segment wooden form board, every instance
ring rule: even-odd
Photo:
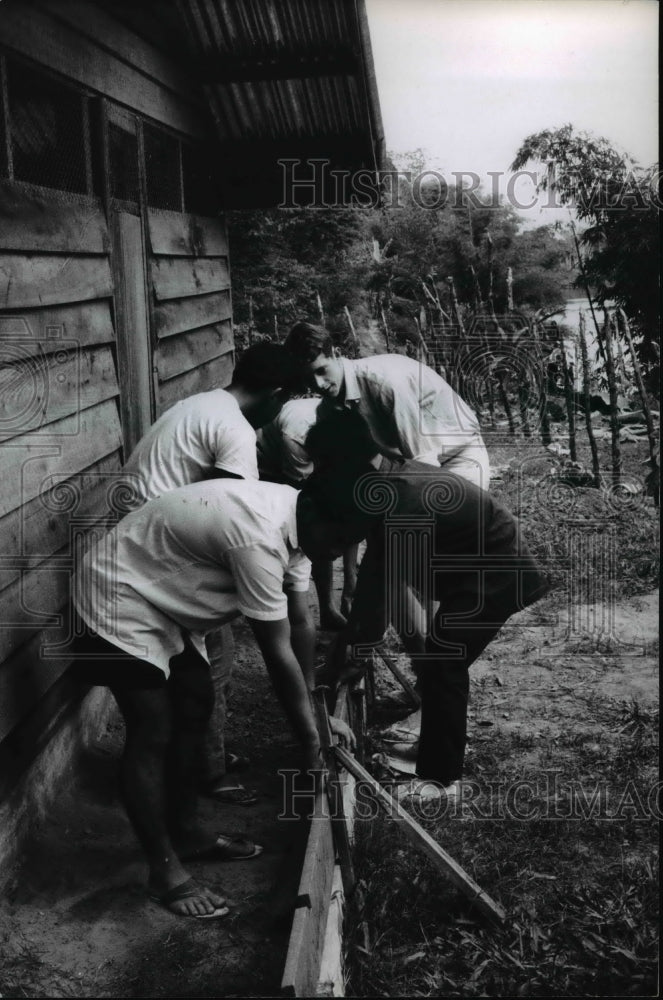
[[[335,862],[335,854],[330,819],[327,811],[325,793],[320,789],[316,800],[315,811],[310,828],[299,887],[298,905],[295,911],[281,986],[282,995],[301,997],[315,997],[320,969],[326,927],[329,910]]]
[[[329,947],[329,935],[339,934],[342,917],[341,885],[338,880],[340,870],[336,863],[336,853],[325,791],[321,788],[316,799],[315,814],[319,819],[312,820],[305,852],[298,897],[300,904],[295,910],[280,993],[287,996],[310,997],[317,995],[324,951]],[[350,835],[353,828],[354,780],[346,770],[341,778]],[[342,686],[336,700],[333,715],[350,724],[350,711],[347,688]],[[332,893],[336,898],[332,907]]]

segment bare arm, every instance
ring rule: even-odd
[[[308,690],[312,691],[315,685],[315,628],[308,600],[308,592],[292,591],[287,593],[288,607],[288,617],[290,625],[290,643],[302,671]]]
[[[248,620],[262,654],[277,697],[282,705],[296,735],[304,748],[307,769],[318,769],[321,765],[319,735],[304,675],[292,646],[290,625],[287,618],[275,621],[262,621],[248,618]]]

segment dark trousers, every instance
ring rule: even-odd
[[[498,605],[487,604],[476,616],[464,626],[445,624],[445,619],[451,615],[471,611],[474,597],[464,603],[462,594],[443,599],[426,642],[426,656],[419,662],[418,675],[422,705],[421,727],[416,771],[419,777],[448,785],[462,777],[466,740],[467,714],[469,687],[469,668],[494,637],[512,612]]]

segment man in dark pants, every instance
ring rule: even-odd
[[[470,667],[510,616],[541,598],[549,587],[522,538],[516,519],[485,491],[457,475],[419,462],[381,458],[366,426],[359,416],[348,411],[335,414],[311,429],[305,443],[317,469],[304,488],[298,511],[299,542],[309,558],[332,554],[350,542],[366,537],[367,551],[360,567],[356,593],[348,625],[337,642],[336,672],[342,670],[345,648],[379,644],[389,621],[397,627],[404,621],[404,594],[410,587],[423,603],[434,597],[441,605],[430,626],[419,671],[422,706],[422,724],[416,771],[418,777],[400,792],[417,800],[459,795],[464,761]]]

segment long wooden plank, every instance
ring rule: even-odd
[[[114,359],[109,346],[80,351],[64,351],[0,367],[0,441],[6,441],[33,431],[37,433],[52,422],[114,397],[119,393]]]
[[[0,309],[16,309],[55,305],[108,297],[113,293],[109,260],[106,256],[88,257],[83,256],[7,254],[0,254]]]
[[[0,517],[28,502],[49,487],[48,476],[67,478],[76,474],[118,450],[122,443],[120,425],[116,401],[108,400],[90,409],[52,423],[38,436],[27,434],[0,446],[0,465],[2,472],[0,479]]]
[[[160,385],[159,414],[174,403],[195,393],[207,391],[216,388],[223,388],[229,384],[232,375],[233,365],[233,353],[228,353],[183,375],[164,382]]]
[[[313,693],[318,730],[328,769],[326,788],[332,821],[332,831],[342,873],[344,892],[349,897],[355,886],[355,879],[349,830],[346,820],[343,795],[336,760],[332,752],[333,740],[325,697],[327,687],[317,687]]]
[[[13,583],[24,569],[38,566],[57,551],[65,549],[70,542],[71,517],[100,517],[109,502],[113,503],[113,487],[120,480],[121,456],[119,450],[82,472],[67,479],[58,478],[51,488],[0,519],[0,575],[3,587]]]
[[[4,250],[103,254],[109,252],[110,244],[106,222],[100,204],[92,199],[65,202],[7,181],[0,181],[0,248]]]
[[[168,337],[197,328],[230,319],[232,314],[230,290],[221,292],[164,302],[155,306],[153,313],[155,331],[159,339]]]
[[[334,746],[334,752],[338,761],[359,781],[371,792],[389,817],[398,822],[403,832],[418,850],[428,857],[440,873],[447,877],[476,907],[481,913],[503,924],[507,918],[505,912],[464,870],[413,818],[376,780],[366,769],[361,766],[351,754],[339,746]]]
[[[96,301],[32,310],[22,310],[18,313],[0,313],[0,359],[6,361],[9,342],[21,353],[21,357],[40,356],[60,351],[114,342],[115,337],[110,308],[110,298]]]
[[[101,44],[94,44],[83,37],[80,32],[56,19],[44,11],[37,11],[32,4],[4,4],[2,11],[2,40],[6,46],[67,77],[75,80],[94,91],[188,135],[204,138],[206,130],[203,118],[187,101],[106,50],[103,46],[103,37],[98,38]],[[135,45],[140,46],[140,40],[136,37]]]
[[[228,246],[225,219],[183,214],[169,211],[150,209],[148,213],[148,226],[152,252],[157,255],[205,257],[210,256],[228,256]]]
[[[295,911],[280,991],[285,995],[299,997],[315,996],[320,968],[334,872],[334,848],[330,821],[324,806],[324,793],[321,789],[316,799],[316,806],[310,829],[299,888],[300,904]]]
[[[227,321],[200,329],[161,341],[155,355],[155,362],[160,380],[166,380],[191,370],[224,354],[233,349],[233,340],[231,322]]]
[[[224,290],[230,287],[228,264],[225,258],[213,258],[197,259],[172,257],[152,260],[152,283],[157,301],[207,294]]]
[[[40,0],[40,5],[59,20],[68,24],[95,43],[114,53],[120,59],[161,84],[169,90],[192,103],[200,103],[200,97],[193,87],[191,79],[178,69],[177,65],[160,51],[120,23],[97,4],[90,4],[88,0]]]

